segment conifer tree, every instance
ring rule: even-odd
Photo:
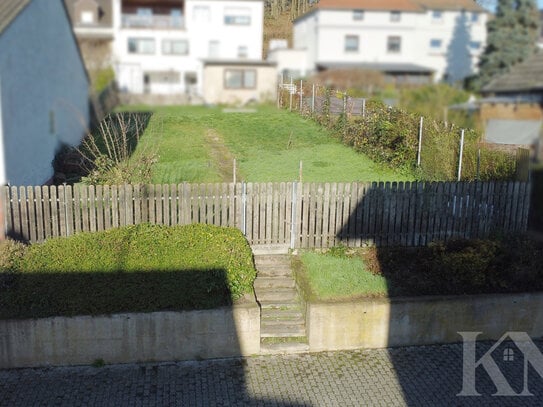
[[[535,0],[498,0],[496,14],[494,18],[487,24],[487,45],[479,63],[479,85],[485,85],[495,76],[507,72],[511,66],[522,61],[532,54],[536,48],[536,39],[538,35],[539,19]]]

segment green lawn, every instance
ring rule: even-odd
[[[127,107],[122,110],[143,110],[152,111],[153,115],[136,152],[145,148],[156,149],[160,159],[154,168],[153,183],[204,182],[232,181],[232,162],[235,157],[238,164],[237,179],[255,182],[291,181],[299,179],[299,167],[302,160],[303,181],[325,182],[340,181],[396,181],[413,179],[373,162],[365,156],[342,144],[328,132],[309,119],[304,119],[297,114],[277,109],[271,106],[258,106],[255,113],[224,113],[221,107],[178,106],[174,107]]]

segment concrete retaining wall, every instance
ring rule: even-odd
[[[317,351],[362,348],[374,348],[459,342],[463,339],[457,332],[462,331],[475,331],[482,332],[480,339],[499,339],[506,331],[519,331],[526,332],[533,338],[543,337],[543,293],[532,294],[510,294],[471,296],[425,297],[388,300],[384,299],[373,299],[336,303],[308,303],[306,318],[310,351]]]
[[[260,353],[260,310],[255,301],[249,303],[209,310],[178,312],[164,312],[129,314],[119,314],[108,316],[57,317],[32,320],[8,320],[0,321],[0,368],[28,367],[35,366],[90,364],[101,358],[107,363],[126,363],[144,361],[162,361],[225,357],[255,354]]]

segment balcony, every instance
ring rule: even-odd
[[[133,28],[156,29],[184,29],[184,20],[183,16],[157,15],[148,15],[126,14],[122,14],[122,28]]]

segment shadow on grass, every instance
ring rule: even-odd
[[[543,233],[543,165],[540,166],[532,170],[531,176],[532,184],[532,193],[530,210],[529,223],[529,229],[539,232]]]
[[[463,387],[463,338],[458,332],[481,331],[481,339],[513,331],[523,331],[530,325],[530,310],[521,309],[528,303],[524,298],[520,306],[512,299],[510,306],[518,308],[522,318],[515,322],[490,300],[479,302],[462,295],[469,294],[534,291],[543,288],[543,271],[540,265],[543,248],[533,241],[529,247],[523,238],[502,240],[503,245],[483,240],[469,241],[465,239],[505,232],[502,226],[508,224],[507,215],[487,203],[504,198],[497,192],[493,200],[488,196],[479,200],[475,194],[463,195],[458,191],[440,195],[434,184],[428,184],[424,193],[416,188],[406,191],[396,190],[393,185],[386,195],[376,187],[368,191],[343,223],[343,227],[336,237],[347,245],[353,240],[369,241],[375,244],[375,266],[386,280],[389,293],[399,297],[382,302],[376,301],[375,306],[386,310],[380,314],[368,307],[368,314],[359,317],[377,333],[384,332],[383,341],[389,349],[389,356],[395,370],[397,380],[402,390],[405,405],[420,406],[420,392],[426,393],[425,399],[435,401],[435,405],[463,405],[477,400],[494,406],[496,387],[483,367],[478,366],[476,388],[483,396],[479,399],[457,397]],[[491,354],[499,369],[517,392],[522,392],[524,360],[516,349],[516,359],[506,367],[502,350],[513,346],[507,339]],[[394,347],[452,342],[459,345],[431,351],[424,347],[413,348],[411,356],[406,359],[405,353],[394,351]],[[381,214],[373,219],[365,212],[373,204],[382,208]],[[477,344],[476,360],[480,359],[492,345]],[[363,235],[358,234],[358,223],[366,221],[372,224]],[[454,295],[448,303],[442,302],[444,295]],[[388,326],[380,325],[384,316]],[[539,386],[538,395],[543,395],[543,389]],[[395,211],[403,207],[409,210]],[[431,243],[442,240],[446,243]]]
[[[81,181],[81,178],[87,176],[97,165],[93,162],[100,156],[108,157],[115,162],[130,159],[136,149],[141,138],[148,126],[153,114],[150,110],[141,112],[121,112],[109,114],[99,123],[94,125],[89,134],[82,140],[82,144],[77,148],[66,146],[61,147],[57,153],[53,162],[55,173],[54,184],[68,183],[72,184]]]

